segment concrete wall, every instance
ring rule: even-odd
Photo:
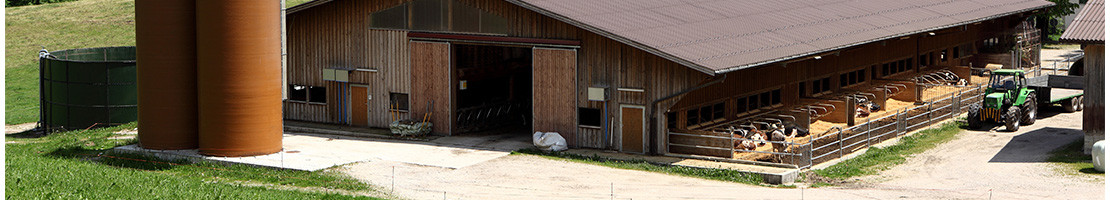
[[[1083,104],[1085,110],[1083,112],[1083,129],[1085,133],[1084,141],[1085,143],[1083,150],[1085,154],[1090,154],[1092,146],[1097,141],[1103,140],[1105,135],[1104,128],[1104,76],[1104,45],[1098,44],[1096,45],[1085,45],[1083,49],[1085,53],[1085,73],[1086,85]]]

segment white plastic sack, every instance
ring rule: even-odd
[[[1104,172],[1105,166],[1105,140],[1100,140],[1093,145],[1091,154],[1092,156],[1092,162],[1096,171]]]
[[[536,132],[533,136],[533,142],[535,146],[541,150],[546,151],[563,151],[568,149],[567,144],[565,138],[561,137],[558,133],[552,132],[542,133],[544,132]]]

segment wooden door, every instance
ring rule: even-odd
[[[533,48],[533,132],[539,131],[546,132],[556,132],[566,139],[569,146],[577,146],[577,121],[576,90],[577,86],[576,75],[576,50]]]
[[[646,124],[644,118],[644,108],[637,106],[622,106],[620,111],[621,127],[621,151],[631,153],[644,153],[644,140],[645,132],[644,132]]]
[[[443,42],[433,42],[411,41],[410,45],[411,61],[411,76],[410,115],[414,120],[422,120],[426,116],[432,124],[432,132],[441,135],[451,135],[452,119],[451,105],[453,93],[450,58],[450,44]]]
[[[350,93],[350,101],[349,109],[350,107],[351,125],[354,126],[368,126],[368,102],[369,104],[368,86],[362,85],[351,85],[349,89]]]

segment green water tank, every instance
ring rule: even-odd
[[[137,119],[136,64],[136,48],[131,47],[107,47],[63,50],[51,52],[47,55],[40,53],[40,122],[42,127],[49,131],[84,129],[91,127],[100,127],[117,125],[132,122]]]

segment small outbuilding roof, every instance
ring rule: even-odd
[[[1104,43],[1105,24],[1104,13],[1104,0],[1090,0],[1078,14],[1067,28],[1060,39],[1066,42],[1083,43]]]

